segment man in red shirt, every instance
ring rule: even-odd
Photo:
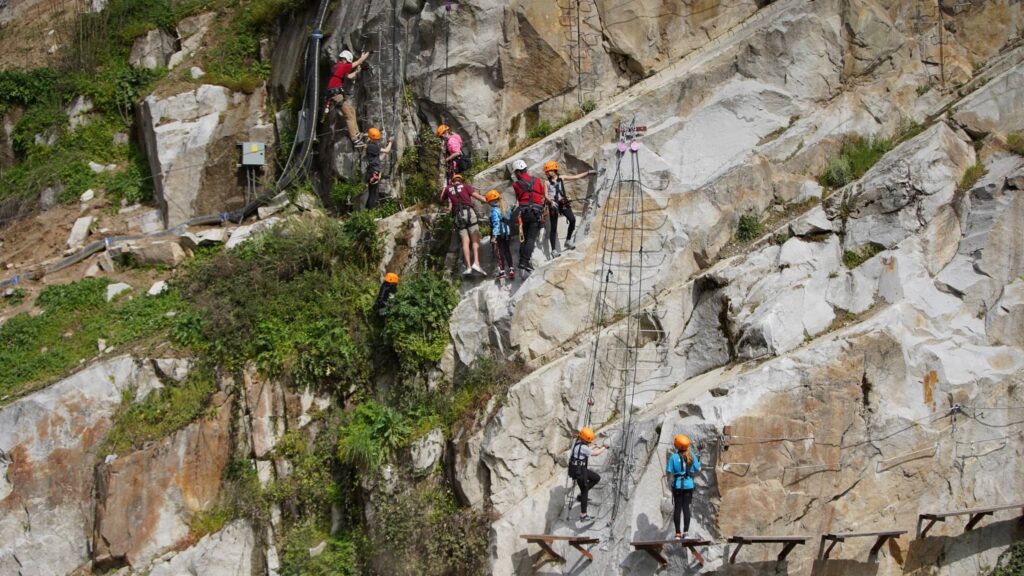
[[[326,95],[328,99],[336,104],[341,104],[341,111],[346,121],[348,131],[354,146],[361,145],[361,134],[358,128],[356,111],[352,102],[353,84],[361,70],[361,66],[371,53],[363,52],[357,61],[352,61],[353,53],[344,49],[339,55],[339,60],[333,68],[331,77],[328,82]]]
[[[515,179],[513,185],[522,223],[523,241],[520,245],[518,268],[527,272],[533,272],[531,260],[533,250],[543,219],[543,208],[547,200],[546,188],[543,181],[528,174],[526,162],[520,159],[513,162],[512,167]]]

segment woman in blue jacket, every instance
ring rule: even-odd
[[[691,515],[690,509],[695,486],[693,477],[701,468],[699,460],[696,455],[690,449],[690,440],[686,435],[680,434],[675,437],[674,445],[677,451],[669,457],[666,467],[666,473],[672,490],[674,507],[673,518],[677,539],[684,539],[689,531]],[[681,511],[684,519],[683,530],[680,532],[680,517]]]

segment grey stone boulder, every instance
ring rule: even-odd
[[[128,255],[133,258],[136,264],[146,266],[160,266],[170,268],[176,267],[188,257],[187,253],[178,242],[170,240],[162,241],[147,241],[131,242],[124,247],[122,253]]]
[[[410,448],[411,459],[414,470],[418,473],[430,473],[440,461],[444,451],[445,445],[445,439],[443,431],[439,429],[433,429],[424,436],[416,440]]]
[[[1000,298],[986,316],[986,330],[988,335],[994,343],[1013,346],[1024,347],[1024,279],[1019,279],[1005,287]]]
[[[119,282],[107,286],[105,294],[105,298],[108,303],[124,292],[132,290],[132,287],[128,284]]]
[[[192,547],[160,559],[152,564],[148,572],[149,576],[235,576],[253,573],[253,559],[256,546],[256,535],[251,525],[246,520],[235,520],[216,533],[207,535]]]
[[[1016,131],[1024,130],[1024,67],[1015,66],[992,80],[981,89],[963,100],[954,114],[954,119],[968,132],[976,136],[982,136],[992,133],[1003,135]]]
[[[268,231],[282,220],[276,217],[272,217],[265,220],[261,220],[252,224],[240,226],[231,231],[230,236],[225,244],[225,248],[229,250],[248,240],[253,236]]]
[[[161,29],[154,29],[136,39],[130,52],[129,61],[133,66],[149,69],[167,66],[171,56],[176,50],[176,37]]]
[[[89,233],[89,230],[94,220],[93,216],[86,216],[76,219],[66,243],[67,250],[76,250],[82,246]]]

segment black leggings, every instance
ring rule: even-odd
[[[513,263],[510,245],[510,237],[507,235],[493,237],[495,241],[494,246],[495,254],[499,271],[508,273],[513,270]]]
[[[551,249],[553,250],[557,249],[557,234],[559,214],[565,217],[568,223],[566,243],[570,243],[576,224],[576,220],[570,204],[566,203],[560,205],[556,208],[549,208],[550,228],[550,233],[549,237]]]
[[[691,516],[690,510],[694,489],[685,489],[683,490],[673,490],[673,501],[674,505],[673,518],[676,533],[687,532],[689,531]],[[681,511],[684,519],[683,530],[680,530],[680,515]]]
[[[578,485],[580,490],[581,514],[586,514],[587,512],[589,490],[595,486],[600,480],[600,475],[590,469],[584,470],[583,475],[576,479]]]

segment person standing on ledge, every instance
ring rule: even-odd
[[[674,445],[677,451],[669,457],[666,467],[666,474],[669,481],[673,497],[673,517],[676,539],[685,539],[689,531],[692,499],[695,488],[694,475],[700,471],[701,467],[699,460],[690,448],[690,439],[684,433],[674,437]],[[681,512],[683,517],[683,529],[680,531],[680,518]]]
[[[594,519],[587,513],[589,492],[600,480],[600,475],[588,468],[590,458],[598,456],[605,452],[609,446],[604,445],[595,449],[590,447],[595,438],[595,433],[589,426],[580,430],[578,438],[571,449],[570,454],[568,472],[570,478],[575,480],[580,490],[577,500],[581,503],[580,521],[585,522]]]

